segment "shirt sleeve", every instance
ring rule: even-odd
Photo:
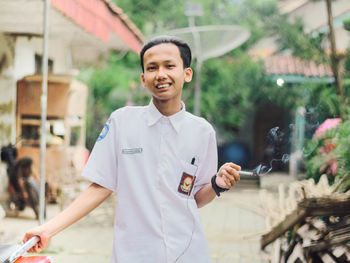
[[[214,129],[212,129],[209,135],[207,146],[206,154],[205,154],[198,171],[198,176],[195,183],[193,191],[193,195],[194,195],[205,185],[209,183],[210,183],[212,176],[216,174],[217,173],[218,159],[216,137]]]
[[[82,176],[95,183],[112,191],[116,191],[117,185],[117,172],[118,164],[117,151],[118,147],[117,124],[117,118],[112,114],[104,126],[102,130],[97,139],[86,165],[82,173]]]

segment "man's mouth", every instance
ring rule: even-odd
[[[163,88],[169,87],[172,85],[170,83],[166,83],[168,84],[156,85],[157,90],[158,89],[162,89]]]

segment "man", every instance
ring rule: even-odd
[[[112,263],[137,262],[202,262],[210,262],[209,252],[197,209],[212,201],[215,196],[235,185],[238,180],[240,167],[232,163],[228,163],[222,166],[216,176],[217,162],[217,149],[214,129],[208,122],[185,111],[185,104],[180,100],[184,83],[191,81],[193,72],[190,67],[191,59],[191,51],[187,44],[177,38],[164,36],[156,38],[145,44],[140,54],[143,73],[141,77],[143,86],[149,90],[153,99],[147,107],[125,107],[113,112],[99,136],[83,173],[86,178],[92,181],[92,185],[66,209],[60,214],[43,225],[29,231],[26,235],[25,240],[34,235],[39,235],[41,240],[31,251],[40,251],[46,248],[51,237],[87,214],[107,198],[113,191],[117,191],[118,201],[115,222],[114,245]]]

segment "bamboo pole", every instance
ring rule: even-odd
[[[47,108],[47,99],[48,65],[48,42],[49,24],[49,20],[50,0],[45,0],[44,4],[43,35],[44,35],[43,42],[42,70],[42,80],[41,103],[41,121],[40,144],[40,191],[39,204],[40,208],[39,213],[39,223],[40,225],[44,223],[45,213],[45,183],[46,179],[45,172],[45,167],[46,145],[46,130]]]
[[[335,81],[336,90],[338,97],[339,95],[340,109],[340,113],[342,118],[344,118],[345,111],[344,108],[346,104],[346,102],[343,85],[342,86],[341,71],[341,62],[342,58],[337,54],[337,51],[335,35],[333,21],[332,9],[332,5],[331,0],[326,0],[327,11],[328,17],[329,35],[331,51],[331,66]]]

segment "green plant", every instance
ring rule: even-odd
[[[350,181],[349,177],[350,169],[350,121],[344,121],[337,126],[336,128],[328,130],[319,136],[314,136],[314,138],[307,143],[306,150],[307,154],[305,157],[305,164],[308,178],[313,178],[317,183],[323,174],[327,175],[330,184],[336,184],[342,182],[337,191],[344,192],[350,189]]]
[[[343,25],[346,30],[349,31],[350,31],[350,19],[347,19],[343,21]]]

